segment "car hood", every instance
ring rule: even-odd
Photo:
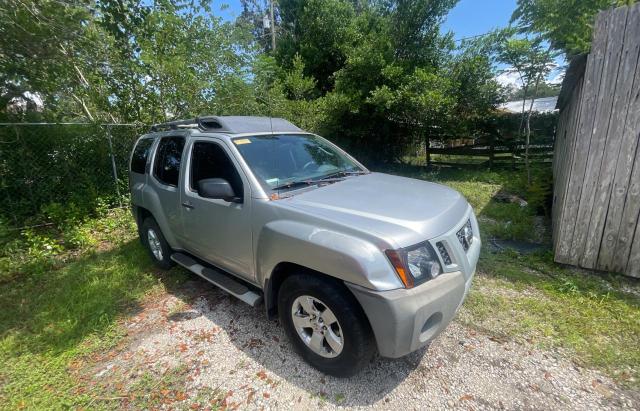
[[[420,180],[379,173],[371,173],[366,175],[358,176],[289,197],[285,201],[290,206],[307,213],[353,229],[365,231],[379,237],[395,247],[406,247],[438,236],[450,230],[461,221],[467,212],[469,205],[462,195],[449,187]]]

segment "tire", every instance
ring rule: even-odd
[[[140,238],[152,259],[157,267],[167,270],[174,266],[175,264],[170,258],[173,251],[166,241],[155,219],[151,217],[147,217],[144,221],[140,229]]]
[[[306,362],[322,372],[337,377],[348,377],[357,373],[370,362],[376,351],[373,335],[369,324],[360,306],[353,295],[337,280],[306,274],[289,276],[282,284],[278,294],[278,309],[280,321],[294,347]],[[310,314],[306,311],[313,311],[317,314]],[[341,341],[341,345],[336,342]]]

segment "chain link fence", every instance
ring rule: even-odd
[[[0,198],[2,202],[0,209],[0,218],[5,224],[16,227],[31,223],[53,206],[89,212],[99,206],[118,206],[126,203],[128,194],[128,164],[129,154],[137,137],[147,131],[147,126],[126,124],[32,123],[0,123]]]

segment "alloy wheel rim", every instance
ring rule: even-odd
[[[157,260],[162,260],[163,257],[162,252],[162,248],[159,239],[157,235],[153,229],[149,229],[147,233],[148,241],[151,250],[154,256]]]
[[[338,356],[342,352],[344,344],[344,338],[342,329],[334,313],[330,310],[328,306],[316,297],[303,295],[296,298],[293,303],[291,310],[292,321],[297,333],[306,346],[310,348],[314,353],[326,358],[333,358]]]

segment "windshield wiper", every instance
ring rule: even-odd
[[[331,183],[345,180],[344,177],[339,177],[327,176],[322,178],[317,179],[297,180],[287,183],[282,184],[272,188],[272,190],[287,189],[293,188],[301,186],[308,186],[320,184],[325,183]]]
[[[273,187],[272,190],[276,190],[292,188],[302,186],[308,186],[314,184],[314,180],[313,180],[307,179],[309,180],[297,180],[286,183]]]
[[[368,172],[362,170],[354,171],[341,170],[316,179],[295,180],[287,183],[282,184],[272,188],[272,190],[289,189],[302,186],[308,186],[315,185],[323,183],[331,183],[335,182],[342,181],[349,176],[368,174]]]
[[[355,171],[342,170],[332,173],[320,178],[319,180],[323,180],[324,181],[335,178],[335,179],[340,180],[341,180],[345,177],[359,175],[367,174],[369,173],[362,170]],[[337,176],[344,176],[342,177],[335,177]]]

